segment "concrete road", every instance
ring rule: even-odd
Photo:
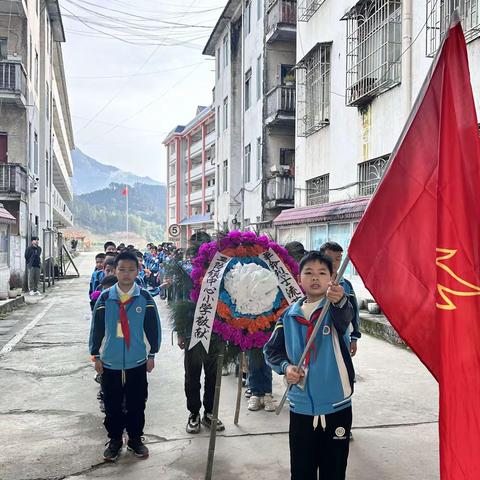
[[[149,378],[149,394],[145,434],[151,454],[148,460],[138,460],[126,451],[115,465],[102,463],[102,454],[106,437],[96,397],[98,386],[93,380],[94,371],[88,355],[87,342],[90,318],[87,295],[89,276],[93,263],[93,255],[84,255],[77,259],[83,276],[79,279],[62,281],[44,297],[22,308],[0,320],[0,425],[0,480],[55,479],[89,480],[114,478],[140,480],[158,478],[164,480],[203,479],[208,445],[208,431],[193,437],[185,432],[187,415],[183,391],[183,354],[173,342],[165,304],[159,300],[163,329],[163,342],[156,368]],[[412,353],[365,335],[360,342],[355,362],[358,376],[354,403],[354,440],[351,445],[347,478],[358,480],[397,480],[414,479],[431,480],[438,479],[437,384]],[[288,409],[279,416],[264,411],[249,412],[243,398],[239,427],[233,424],[237,380],[231,375],[223,378],[220,413],[227,430],[217,438],[214,478],[221,480],[246,479],[278,480],[289,478]],[[274,395],[278,400],[284,392],[280,377],[275,376]]]

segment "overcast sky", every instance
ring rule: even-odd
[[[85,153],[100,161],[140,175],[147,175],[162,182],[166,181],[166,154],[161,140],[177,125],[186,123],[194,117],[197,105],[209,105],[212,100],[212,89],[214,85],[214,60],[201,54],[211,31],[210,27],[215,24],[225,4],[220,0],[60,0],[63,11],[67,41],[64,45],[64,57],[76,146]]]

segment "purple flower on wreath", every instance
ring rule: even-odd
[[[257,236],[254,232],[248,231],[246,232],[244,232],[242,236],[242,243],[256,244],[257,242]]]
[[[268,248],[270,241],[270,240],[267,236],[263,235],[261,236],[259,236],[256,241],[257,244],[263,247]]]
[[[222,337],[225,341],[229,341],[240,347],[243,351],[252,349],[253,348],[262,348],[270,337],[270,333],[262,332],[256,332],[252,334],[244,334],[241,329],[237,329],[225,323],[220,321],[216,318],[214,322],[213,331]]]

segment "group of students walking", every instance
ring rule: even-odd
[[[251,361],[248,379],[250,409],[274,411],[271,371],[284,375],[291,386],[289,394],[290,412],[290,427],[291,479],[296,480],[317,480],[319,474],[321,479],[336,480],[345,479],[352,419],[351,399],[354,383],[354,371],[351,357],[355,355],[360,334],[358,323],[358,307],[352,284],[346,280],[334,282],[343,254],[342,247],[334,242],[325,243],[319,251],[306,252],[297,241],[285,246],[299,263],[299,283],[306,295],[287,309],[276,325],[264,349],[261,364]],[[161,326],[156,304],[147,284],[143,280],[143,260],[153,253],[147,250],[144,255],[131,247],[118,248],[111,242],[106,242],[104,255],[98,255],[90,286],[90,296],[93,308],[89,346],[96,371],[100,374],[105,413],[104,423],[109,439],[104,454],[105,461],[115,461],[123,446],[124,430],[128,435],[127,448],[139,457],[147,457],[149,453],[143,439],[147,390],[147,374],[153,370],[161,341]],[[222,341],[213,334],[210,350],[188,349],[195,305],[189,298],[193,283],[190,278],[191,266],[189,258],[194,257],[202,244],[211,240],[205,232],[192,235],[186,258],[176,260],[173,283],[180,285],[171,299],[173,316],[179,347],[184,351],[184,383],[188,415],[186,431],[192,434],[199,433],[201,424],[211,428],[216,375],[216,364]],[[296,366],[327,299],[332,303],[301,369]],[[205,377],[203,399],[201,395],[202,369]],[[224,425],[219,419],[216,430],[225,430]]]

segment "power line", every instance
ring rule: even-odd
[[[108,101],[106,103],[85,125],[80,129],[79,133],[86,129],[94,120],[114,102],[123,91],[127,84],[129,79],[127,80],[113,97]],[[136,73],[140,73],[143,69],[149,62],[153,56],[157,53],[161,45],[158,45],[151,53],[137,71]],[[128,119],[127,120],[121,123],[125,123]]]
[[[123,120],[114,125],[113,127],[102,134],[101,136],[105,136],[109,134],[121,126],[147,109],[152,105],[161,99],[167,94],[190,76],[197,70],[198,66],[197,65],[194,69],[176,82],[174,84],[153,100],[149,102],[138,110]],[[95,140],[98,136],[86,142],[87,145]]]
[[[153,13],[157,13],[161,15],[173,13],[182,17],[189,14],[210,13],[216,11],[223,10],[226,5],[222,4],[217,7],[213,7],[200,10],[196,10],[192,8],[192,4],[186,11],[179,11],[171,12],[167,10],[162,10],[148,11],[149,14]],[[161,5],[167,7],[172,7],[177,8],[180,6],[175,3],[169,3],[162,0]],[[113,2],[125,7],[132,7],[131,3],[123,2],[119,0],[112,0]]]
[[[129,81],[127,80],[121,87],[101,108],[80,130],[78,133],[82,132],[86,128],[102,113],[107,109],[109,105],[113,103],[123,91]],[[137,71],[138,73],[143,69],[145,65],[147,65],[150,60],[158,50],[161,46],[157,46],[150,54],[141,66]]]
[[[135,131],[153,134],[158,135],[158,132],[153,130],[135,128],[127,125],[123,125],[118,127],[118,128],[127,129],[131,131]],[[105,121],[96,119],[93,123],[103,124],[109,126],[116,126],[116,124],[112,122]],[[76,118],[82,120],[91,120],[89,119],[91,118],[82,116],[76,115],[72,115],[73,118]]]
[[[83,0],[83,3],[92,6],[105,10],[126,15],[126,16],[143,20],[146,20],[150,22],[157,22],[173,26],[187,27],[192,28],[202,28],[212,30],[213,26],[198,25],[175,22],[173,22],[166,20],[162,20],[150,17],[147,17],[115,9],[110,8],[92,3],[86,0]],[[69,3],[74,5],[84,10],[94,14],[99,15],[105,18],[114,19],[119,19],[119,17],[113,17],[101,14],[100,12],[90,9],[81,5],[77,3],[73,0],[64,0]]]
[[[63,6],[62,9],[69,13],[63,15],[64,17],[78,22],[97,33],[131,45],[160,46],[187,46],[191,44],[192,48],[201,49],[200,45],[193,44],[192,41],[208,37],[208,33],[201,35],[192,36],[188,38],[186,36],[184,41],[173,43],[173,39],[168,45],[167,42],[171,34],[164,37],[160,37],[156,42],[154,40],[159,37],[145,34],[139,34],[135,31],[132,37],[136,37],[130,40],[126,38],[125,29],[130,27],[122,27],[119,25],[110,25],[90,19],[83,18],[73,12],[67,8]],[[117,32],[123,36],[121,36],[98,28],[98,26]]]
[[[200,65],[204,63],[204,61],[193,64],[185,65],[179,67],[168,69],[139,73],[134,74],[118,75],[93,76],[70,76],[68,80],[77,79],[83,79],[81,80],[90,79],[104,79],[125,78],[129,78],[133,77],[154,75],[176,71]]]

